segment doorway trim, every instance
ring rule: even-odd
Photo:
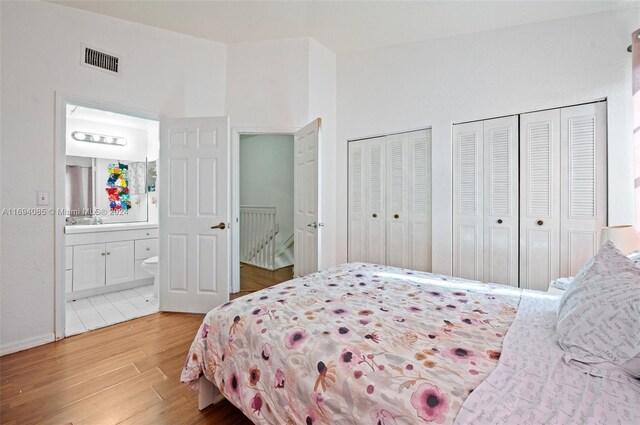
[[[289,135],[293,137],[295,133],[299,128],[292,127],[286,128],[235,127],[231,127],[231,234],[231,276],[229,292],[236,293],[240,291],[240,264],[239,243],[240,239],[239,235],[240,193],[239,181],[240,153],[239,151],[241,135]]]
[[[160,121],[162,114],[134,107],[125,106],[113,102],[97,100],[84,96],[55,91],[54,96],[55,100],[54,111],[54,186],[53,197],[54,227],[54,330],[55,340],[64,339],[66,332],[66,293],[65,270],[65,216],[57,213],[65,208],[66,203],[65,170],[61,165],[66,163],[66,106],[70,103],[75,105],[117,113],[145,119]]]

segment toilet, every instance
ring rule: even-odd
[[[153,293],[153,297],[156,298],[158,297],[158,283],[159,285],[158,278],[159,271],[158,262],[158,257],[154,256],[147,259],[143,261],[142,266],[141,266],[144,271],[154,276]]]

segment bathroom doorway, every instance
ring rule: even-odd
[[[84,100],[59,96],[57,100],[56,187],[56,298],[56,338],[73,335],[158,312],[159,304],[157,287],[158,251],[158,197],[157,168],[159,149],[159,117],[98,104]]]
[[[234,166],[233,185],[236,230],[233,235],[234,239],[233,278],[233,298],[244,295],[292,279],[293,275],[294,253],[294,143],[293,130],[281,131],[237,131],[233,132],[233,162]]]

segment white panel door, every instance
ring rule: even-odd
[[[106,284],[110,285],[128,282],[135,280],[134,241],[121,241],[119,242],[113,242],[105,244],[106,254]]]
[[[77,245],[73,247],[73,291],[77,291],[105,286],[105,260],[106,254],[104,242],[99,244]]]
[[[365,191],[365,168],[366,140],[361,140],[348,143],[349,162],[348,167],[349,190],[348,197],[348,262],[368,261],[365,255],[366,200]]]
[[[408,175],[408,185],[407,196],[408,200],[407,211],[408,227],[407,231],[408,247],[408,260],[405,266],[411,269],[423,271],[431,271],[431,186],[432,182],[431,143],[431,129],[407,133],[407,152],[405,168]]]
[[[483,121],[453,125],[453,199],[454,203],[453,220],[453,275],[469,279],[478,280],[483,280],[483,246],[484,242],[483,231],[483,134]]]
[[[387,198],[386,176],[385,171],[387,165],[385,159],[386,151],[385,137],[377,137],[379,138],[368,139],[366,145],[365,185],[366,189],[365,232],[364,236],[365,242],[365,261],[370,263],[379,264],[388,264],[388,251],[386,250],[387,238],[385,227],[387,214],[385,202]]]
[[[601,228],[607,225],[607,179],[606,102],[600,102],[561,109],[561,211],[560,272],[562,276],[574,276],[580,269],[598,250],[600,243],[599,238]]]
[[[321,239],[320,230],[323,225],[320,215],[319,194],[319,148],[321,121],[319,117],[295,133],[294,138],[294,208],[295,212],[294,219],[294,275],[298,277],[307,275],[318,270]]]
[[[409,267],[409,242],[408,238],[409,218],[407,213],[408,207],[408,158],[407,133],[386,136],[386,180],[387,184],[386,217],[386,264],[395,267]]]
[[[211,117],[207,118],[174,118],[162,119],[160,123],[160,152],[159,185],[161,189],[159,224],[160,230],[159,266],[160,270],[160,310],[168,311],[204,313],[229,300],[229,276],[230,240],[229,229],[229,117]]]
[[[518,287],[518,165],[518,116],[511,116],[484,121],[484,259],[484,282],[498,283]]]
[[[521,114],[520,129],[520,287],[530,289],[547,290],[550,280],[560,277],[560,109]]]

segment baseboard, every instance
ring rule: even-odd
[[[51,342],[55,341],[55,336],[53,332],[36,337],[26,339],[9,344],[0,346],[0,356],[17,352],[31,348]]]
[[[113,292],[130,289],[151,284],[153,284],[153,277],[151,277],[124,283],[105,286],[101,286],[101,287],[66,293],[66,301],[71,301],[98,295],[102,295]]]

